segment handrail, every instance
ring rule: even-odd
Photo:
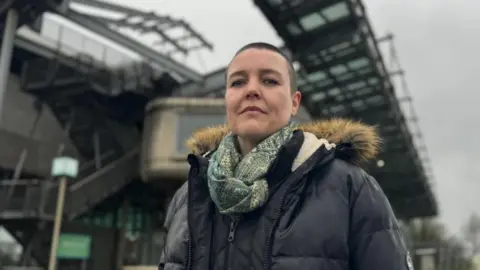
[[[120,162],[120,164],[126,161],[129,161],[130,158],[140,152],[140,147],[138,147],[116,160],[111,162],[105,166],[98,170],[92,174],[73,184],[69,187],[69,191],[74,191],[89,183],[100,176],[104,174],[109,172],[112,168],[112,167],[116,167]]]
[[[33,179],[20,179],[13,181],[15,179],[2,179],[2,181],[0,181],[0,186],[20,186],[24,185],[26,186],[34,184],[39,184],[48,180],[44,180],[35,178]]]
[[[84,172],[91,168],[96,166],[96,160],[94,159],[92,159],[81,164],[79,168],[79,173],[81,176],[82,172]],[[102,154],[101,153],[100,160],[101,162],[113,156],[116,152],[114,150],[110,150],[106,152]]]

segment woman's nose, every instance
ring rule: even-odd
[[[246,97],[249,98],[257,98],[260,96],[259,93],[260,89],[260,85],[256,82],[250,82],[247,86],[246,93]]]

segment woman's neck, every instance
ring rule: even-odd
[[[258,142],[259,141],[246,139],[245,138],[237,137],[238,147],[242,157],[249,153],[257,146]]]

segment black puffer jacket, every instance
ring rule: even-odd
[[[196,133],[189,144],[197,155],[190,155],[188,159],[191,166],[188,182],[176,193],[169,207],[166,223],[168,234],[165,249],[160,262],[160,269],[168,270],[185,269],[230,269],[235,270],[258,269],[307,270],[311,269],[332,270],[404,270],[411,269],[410,259],[388,200],[375,180],[356,165],[360,161],[374,157],[378,143],[378,139],[373,129],[363,125],[340,120],[334,120],[302,126],[282,149],[267,178],[270,186],[270,198],[263,208],[245,215],[238,220],[220,214],[210,198],[206,178],[208,163],[208,154],[203,156],[197,154],[213,151],[227,131],[225,128],[209,129]],[[337,144],[335,150],[327,150],[319,138],[324,138]]]

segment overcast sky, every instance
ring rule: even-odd
[[[480,152],[480,107],[477,101],[480,97],[478,86],[478,64],[480,57],[480,17],[477,13],[480,9],[480,0],[363,0],[378,38],[389,32],[395,34],[395,42],[402,66],[406,72],[408,83],[432,163],[435,177],[435,190],[440,203],[442,220],[446,222],[451,231],[457,232],[472,211],[480,212]],[[281,40],[259,11],[250,0],[148,0],[118,0],[114,2],[186,20],[216,46],[214,52],[195,54],[185,60],[192,67],[205,72],[224,66],[240,46],[253,41],[264,41],[282,45]],[[144,42],[151,45],[153,38],[143,38]]]
[[[480,133],[479,79],[480,43],[480,17],[477,13],[480,9],[480,1],[468,0],[363,0],[378,38],[391,31],[395,36],[395,42],[402,66],[406,72],[408,83],[428,149],[435,176],[435,189],[440,203],[442,220],[446,222],[451,231],[457,232],[472,211],[480,212],[480,141],[478,137]],[[188,59],[188,64],[203,70],[211,70],[225,65],[240,46],[252,41],[265,41],[280,45],[281,41],[272,28],[251,1],[196,0],[136,1],[135,7],[186,19],[209,40],[215,45],[215,51],[211,53],[202,53],[202,65],[195,56]],[[119,3],[128,4],[132,2],[128,0],[115,0]]]

